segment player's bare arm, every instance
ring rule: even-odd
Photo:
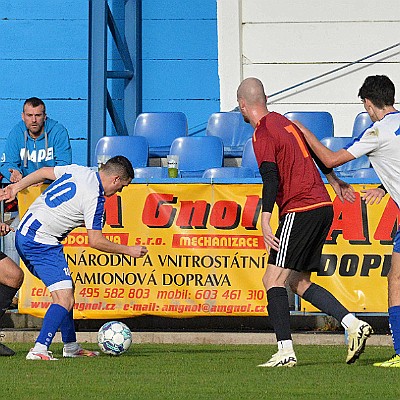
[[[145,246],[130,246],[114,243],[105,238],[100,230],[94,230],[88,229],[87,232],[88,232],[89,246],[97,250],[105,252],[112,253],[125,254],[135,258],[140,258],[147,254],[148,250]]]
[[[355,159],[355,157],[345,149],[340,149],[339,151],[335,152],[329,149],[322,144],[312,132],[299,122],[295,120],[295,123],[303,133],[306,140],[309,145],[314,152],[317,156],[323,163],[326,167],[330,168],[334,168],[343,164],[351,160]]]
[[[0,200],[4,200],[7,202],[14,200],[17,194],[22,190],[32,185],[44,182],[46,180],[55,180],[56,178],[53,167],[44,167],[35,171],[23,178],[19,181],[13,184],[7,186],[2,190],[0,192]]]
[[[15,197],[20,191],[25,189],[30,186],[40,183],[44,182],[46,179],[54,181],[56,178],[53,167],[44,167],[35,171],[21,179],[20,181],[7,186],[2,190],[0,192],[0,200],[4,200],[8,203],[16,198]]]

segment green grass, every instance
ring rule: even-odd
[[[296,368],[257,369],[256,365],[267,360],[276,350],[276,346],[244,345],[179,345],[153,344],[133,345],[127,353],[119,357],[101,356],[94,359],[62,359],[54,362],[26,361],[25,356],[30,344],[17,343],[10,346],[18,352],[14,357],[0,357],[1,385],[1,398],[10,400],[63,399],[214,399],[222,400],[273,399],[400,399],[400,388],[398,384],[400,369],[377,368],[372,366],[373,362],[384,360],[391,356],[392,348],[368,346],[361,359],[352,365],[345,365],[346,350],[345,346],[296,346],[296,354],[299,361]],[[62,348],[60,344],[52,344],[55,357],[60,356]],[[96,345],[87,343],[87,348],[96,349]]]

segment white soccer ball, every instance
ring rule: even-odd
[[[111,321],[106,323],[98,330],[98,344],[100,348],[103,353],[115,356],[122,354],[128,350],[132,342],[132,334],[128,326],[121,322],[117,321]]]

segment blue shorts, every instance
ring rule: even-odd
[[[52,245],[42,244],[34,241],[31,237],[27,237],[21,234],[17,229],[15,241],[17,250],[22,260],[30,272],[44,283],[50,292],[57,290],[71,288],[73,287],[69,268],[64,256],[62,245]]]
[[[398,229],[395,235],[393,243],[393,252],[400,253],[400,227],[398,227]]]

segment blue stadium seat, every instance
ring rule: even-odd
[[[350,161],[334,169],[336,174],[340,177],[354,177],[354,175],[357,171],[361,169],[365,169],[370,167],[370,162],[367,156],[365,155]]]
[[[352,133],[352,137],[357,137],[363,132],[370,126],[374,123],[372,121],[370,118],[369,114],[366,112],[360,112],[356,117],[354,121]]]
[[[367,179],[372,181],[369,183],[380,183],[380,180],[374,169],[371,167],[369,168],[363,168],[356,171],[355,172],[352,177],[354,178],[361,179]]]
[[[187,136],[188,126],[186,115],[181,112],[151,112],[147,113],[142,113],[137,117],[134,128],[134,135],[146,137],[149,145],[149,157],[165,157],[169,152],[172,141],[177,138]]]
[[[148,144],[145,137],[137,136],[103,136],[97,143],[95,151],[95,156],[98,164],[105,163],[110,158],[117,155],[122,155],[128,158],[134,168],[147,166],[148,162]]]
[[[221,167],[223,163],[223,143],[220,138],[212,136],[194,136],[192,137],[181,137],[176,139],[172,142],[169,154],[179,156],[178,166],[179,172],[181,177],[201,177],[206,169],[217,167]]]
[[[245,143],[242,155],[242,160],[241,167],[243,167],[250,168],[254,173],[256,177],[260,177],[262,175],[260,175],[258,166],[257,161],[255,156],[252,142],[252,138],[250,138]]]
[[[334,126],[333,119],[332,115],[328,112],[322,111],[298,111],[296,112],[289,112],[284,114],[285,117],[292,121],[298,120],[300,122],[307,128],[320,140],[325,137],[333,137],[334,133]]]
[[[321,139],[320,138],[321,143],[325,146],[331,150],[336,152],[337,151],[345,147],[352,139],[351,137],[325,137]]]
[[[168,178],[168,168],[164,167],[160,167],[150,166],[148,167],[134,168],[134,177],[137,178]]]
[[[239,112],[219,112],[211,114],[207,124],[206,135],[211,136],[216,136],[222,139],[224,146],[224,157],[241,157],[245,143],[252,135],[254,131],[253,127],[248,123],[245,122],[241,113]]]
[[[334,169],[335,173],[340,177],[352,177],[357,170],[364,168],[370,168],[370,163],[368,158],[365,154],[364,156],[357,158],[346,163]],[[345,147],[349,142],[353,140],[351,137],[329,137],[321,139],[321,143],[333,151],[337,151]]]
[[[252,169],[245,167],[221,167],[217,168],[212,168],[205,170],[202,177],[205,178],[254,178],[255,176],[254,172]]]

